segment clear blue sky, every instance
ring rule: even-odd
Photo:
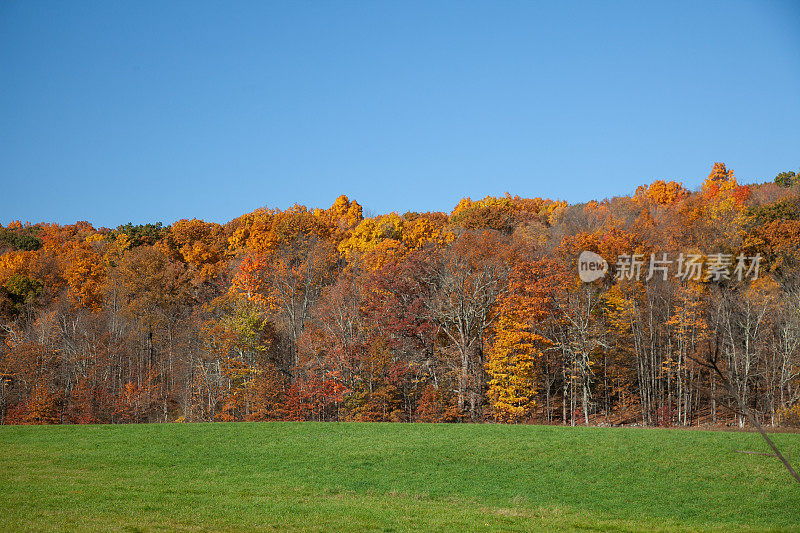
[[[0,224],[16,219],[68,223],[85,219],[100,227],[197,217],[221,223],[262,206],[286,208],[296,202],[324,208],[344,192],[373,212],[451,210],[461,197],[505,193],[579,201],[631,193],[637,185],[657,179],[679,179],[691,188],[700,185],[714,161],[725,161],[742,182],[765,181],[781,171],[800,168],[800,2],[662,2],[325,2],[53,2],[6,0],[0,1]]]

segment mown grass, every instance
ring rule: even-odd
[[[169,424],[105,426],[0,427],[0,530],[218,530],[223,529],[389,531],[424,530],[562,530],[585,529],[644,530],[753,529],[800,530],[800,489],[774,457],[737,454],[734,450],[767,451],[759,435],[750,433],[638,429],[569,428],[537,426],[333,423],[236,423],[232,424]],[[795,457],[800,455],[800,434],[779,434],[774,439]]]

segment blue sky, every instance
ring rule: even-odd
[[[461,197],[505,193],[580,201],[629,193],[652,179],[676,179],[697,188],[715,161],[725,161],[742,182],[765,181],[781,171],[800,168],[800,3],[796,2],[601,2],[54,2],[0,1],[0,221],[89,221],[100,227],[197,217],[222,223],[261,206],[285,208],[296,202],[325,208],[344,192],[373,212],[451,210]]]

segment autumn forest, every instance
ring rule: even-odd
[[[0,228],[0,419],[3,424],[60,424],[218,421],[310,420],[422,422],[487,422],[651,426],[746,425],[745,406],[766,426],[800,426],[800,175],[787,171],[761,184],[742,185],[724,164],[716,162],[700,188],[691,191],[676,181],[655,181],[632,194],[583,204],[507,195],[459,202],[452,211],[365,216],[356,200],[341,196],[328,208],[259,209],[221,225],[197,219],[99,229],[84,221],[71,225],[15,222]],[[693,254],[707,264],[712,256],[761,257],[760,269],[749,276],[620,276],[617,257]],[[608,260],[609,272],[587,284],[578,277],[577,256],[586,249]]]

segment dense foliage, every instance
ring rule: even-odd
[[[782,173],[771,183],[739,186],[731,170],[717,162],[700,190],[692,192],[676,182],[656,181],[631,195],[581,204],[509,196],[461,201],[451,213],[394,213],[364,218],[360,204],[342,196],[328,209],[259,209],[223,225],[196,220],[98,230],[85,221],[72,225],[12,223],[0,231],[0,420],[4,423],[66,423],[246,420],[470,421],[670,425],[745,422],[732,410],[731,393],[702,362],[712,355],[725,370],[737,395],[768,424],[800,424],[800,186],[794,173]],[[706,269],[715,257],[763,256],[758,276],[657,276],[621,276],[616,261],[623,254],[697,255]],[[607,259],[610,272],[595,283],[580,282],[576,258],[586,249]]]

